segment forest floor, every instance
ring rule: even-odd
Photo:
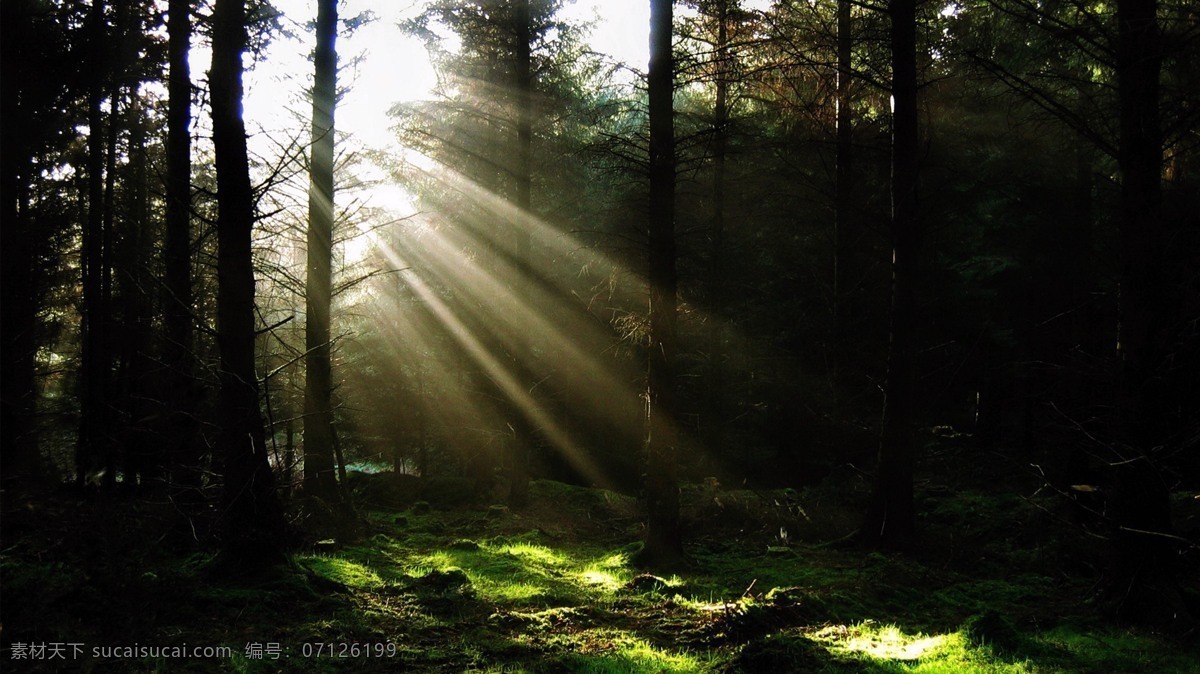
[[[162,510],[135,500],[101,501],[67,497],[8,504],[0,561],[3,585],[0,666],[4,671],[245,672],[417,671],[422,672],[923,672],[1200,672],[1200,648],[1147,631],[1118,627],[1095,618],[1087,600],[1103,561],[1103,543],[1059,519],[1062,505],[1054,494],[996,488],[986,471],[945,482],[935,453],[927,461],[918,492],[922,529],[921,546],[903,554],[870,553],[843,542],[856,523],[868,485],[852,470],[803,490],[724,489],[714,483],[684,487],[688,566],[674,575],[650,576],[630,567],[641,527],[635,500],[613,492],[542,481],[532,483],[530,506],[519,511],[485,504],[469,507],[393,498],[394,479],[385,474],[356,476],[355,491],[367,533],[353,545],[317,542],[295,558],[294,567],[260,580],[215,575],[210,554],[178,552],[144,542]],[[146,648],[225,647],[208,658]],[[59,643],[67,659],[51,660]]]

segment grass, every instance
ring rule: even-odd
[[[61,540],[22,539],[0,553],[5,592],[4,643],[61,640],[88,642],[229,645],[235,654],[223,660],[143,661],[99,664],[136,672],[336,672],[353,671],[658,673],[663,672],[828,672],[947,673],[1200,672],[1198,652],[1152,633],[1119,629],[1090,618],[1080,600],[1092,578],[1051,576],[1035,565],[1016,565],[1029,551],[1011,537],[988,541],[1007,526],[999,513],[1015,503],[968,493],[959,504],[937,502],[927,526],[930,546],[910,555],[866,553],[793,537],[782,551],[775,519],[768,527],[707,528],[688,545],[691,568],[667,579],[645,579],[629,564],[639,532],[624,496],[536,481],[530,510],[497,516],[478,509],[365,513],[370,536],[336,551],[297,556],[295,568],[267,579],[233,579],[211,575],[209,555],[180,556],[132,546],[129,538],[106,534],[77,549],[69,536]],[[392,655],[380,658],[297,657],[303,644],[393,644]],[[246,654],[248,643],[276,643],[291,650],[286,665]],[[838,503],[826,497],[821,504],[804,503],[806,517],[819,518]],[[963,541],[938,547],[950,533],[986,543],[969,554]],[[38,561],[52,545],[61,546],[52,563]],[[772,501],[754,496],[741,501],[749,517],[754,503]],[[804,491],[785,495],[803,503]]]

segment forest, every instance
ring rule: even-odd
[[[579,20],[570,0],[413,0],[398,20],[390,3],[358,0],[4,0],[0,5],[0,262],[0,361],[0,669],[16,672],[511,672],[932,673],[1200,672],[1200,5],[1190,0],[651,0],[635,39],[649,50],[634,62],[598,47],[605,20]],[[435,78],[426,94],[390,101],[386,149],[338,126],[361,66],[382,61],[398,82],[420,69],[407,55],[345,48],[367,28],[420,45]],[[247,112],[264,74],[301,83],[302,102],[274,104],[284,121],[265,129]],[[272,60],[281,44],[303,45],[302,68]]]

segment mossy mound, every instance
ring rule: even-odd
[[[743,641],[773,632],[784,627],[796,625],[819,625],[834,619],[834,611],[820,594],[806,588],[790,587],[786,588],[774,588],[760,598],[732,606],[710,629],[714,639],[721,640]]]
[[[412,584],[412,589],[419,595],[435,595],[444,596],[455,595],[470,596],[474,594],[470,579],[461,568],[452,567],[442,570],[434,570],[415,579]]]
[[[961,630],[965,638],[973,645],[981,647],[989,647],[997,653],[1011,653],[1017,651],[1022,645],[1024,640],[1020,633],[1009,618],[997,611],[989,610],[972,616],[965,621]]]
[[[815,641],[799,636],[779,634],[752,641],[742,649],[729,671],[747,674],[776,674],[784,672],[812,672],[828,670],[832,657],[825,648]]]

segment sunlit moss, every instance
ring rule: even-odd
[[[578,576],[584,583],[609,591],[615,591],[621,587],[624,583],[619,577],[612,572],[591,567],[579,573]]]
[[[605,556],[600,559],[595,561],[593,565],[599,568],[610,569],[626,568],[629,563],[629,555],[623,552],[619,552]]]
[[[362,564],[339,557],[312,556],[302,559],[303,563],[315,573],[346,586],[359,589],[377,589],[383,586],[384,582],[375,571]]]
[[[819,631],[814,635],[819,639],[830,636],[837,635],[831,642],[842,650],[860,652],[876,658],[894,660],[915,660],[946,643],[946,635],[929,636],[922,634],[907,634],[894,625],[875,625],[871,623],[865,623],[848,629],[838,626],[831,627]]]
[[[711,595],[703,597],[687,596],[675,596],[674,601],[680,606],[710,616],[714,619],[719,616],[740,613],[755,601],[752,597],[733,598],[728,600],[717,598]]]
[[[457,559],[451,553],[444,551],[435,551],[418,557],[413,561],[420,567],[424,567],[428,569],[440,569],[457,564]]]
[[[624,553],[613,553],[588,562],[578,571],[577,576],[581,581],[594,589],[607,593],[616,592],[628,582],[632,574],[628,567],[629,559],[628,555]]]
[[[542,600],[547,600],[550,596],[546,587],[531,583],[519,582],[507,582],[499,581],[493,578],[484,578],[473,582],[482,595],[494,601],[522,603],[536,602]]]
[[[1059,671],[1037,666],[1028,661],[1000,657],[989,649],[976,647],[960,632],[937,635],[907,632],[895,625],[882,625],[868,621],[852,626],[838,625],[828,626],[811,634],[812,638],[825,644],[832,654],[872,663],[870,671],[922,674],[1027,674],[1037,671]]]
[[[482,541],[477,548],[463,546],[404,557],[401,550],[393,550],[394,560],[405,567],[409,575],[421,576],[433,570],[442,570],[451,566],[462,568],[481,597],[491,601],[527,605],[558,605],[569,602],[604,601],[611,598],[633,576],[628,567],[628,556],[622,552],[611,552],[594,556],[567,552],[527,540],[508,537],[491,541]],[[683,580],[674,577],[673,586],[682,586]]]
[[[488,546],[488,549],[496,553],[510,555],[531,563],[535,563],[547,567],[566,567],[571,561],[564,555],[544,546],[525,543],[509,543],[496,546]]]
[[[688,651],[675,652],[659,648],[645,641],[624,633],[614,634],[611,646],[595,652],[569,654],[562,659],[569,671],[590,674],[632,674],[647,673],[686,674],[711,672],[715,670],[712,654]]]

